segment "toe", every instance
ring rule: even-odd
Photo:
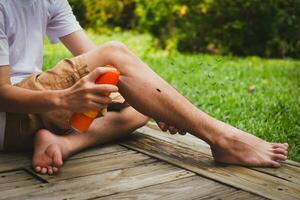
[[[273,149],[273,152],[276,154],[281,154],[286,156],[287,155],[287,151],[285,149],[279,148],[275,148],[277,149]]]
[[[43,167],[41,170],[41,174],[46,174],[47,172],[47,168]]]
[[[62,156],[60,151],[55,151],[53,155],[53,163],[55,167],[60,168],[63,164]]]
[[[287,159],[287,156],[280,154],[274,154],[272,157],[273,160],[276,161],[283,161]]]
[[[275,168],[279,168],[281,166],[280,163],[272,160],[271,159],[269,167],[270,166]]]
[[[285,150],[286,152],[288,149],[288,144],[287,143],[283,144],[279,143],[273,143],[272,146],[273,149],[281,148]]]
[[[40,166],[36,166],[35,169],[35,170],[37,173],[41,171],[41,167]]]
[[[287,151],[289,146],[288,144],[289,143],[284,143],[284,146]]]
[[[285,145],[280,143],[273,143],[272,146],[274,148],[285,148]]]
[[[52,175],[53,174],[53,170],[51,166],[48,166],[47,169],[49,175]]]
[[[56,167],[51,168],[53,169],[53,173],[57,173],[58,172],[58,168]]]

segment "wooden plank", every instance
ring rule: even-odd
[[[210,156],[212,155],[211,152],[210,146],[202,140],[188,133],[185,135],[184,136],[179,134],[172,135],[167,132],[165,132],[159,131],[145,126],[135,131],[137,132],[145,134],[161,140],[165,141],[178,145],[186,147],[184,146],[186,146],[190,148],[190,149],[194,149],[195,151],[199,151],[206,154]]]
[[[287,164],[281,164],[284,165],[280,168],[251,168],[256,170],[273,176],[281,178],[294,183],[298,184],[300,188],[300,168],[298,168],[294,166]]]
[[[108,154],[99,155],[90,157],[86,157],[70,160],[69,159],[61,169],[59,173],[53,176],[36,174],[36,175],[49,182],[55,182],[61,180],[66,180],[79,177],[103,173],[109,171],[116,170],[124,168],[128,168],[149,163],[155,162],[156,160],[146,155],[130,150],[126,149],[125,151],[121,151],[115,152]]]
[[[2,153],[1,151],[0,156],[0,172],[6,171],[10,171],[20,169],[24,167],[27,167],[31,165],[31,154],[30,152],[22,153]]]
[[[154,124],[150,124],[150,128],[144,127],[138,130],[138,132],[140,132],[158,139],[169,142],[175,145],[179,145],[185,147],[187,147],[196,151],[199,152],[206,154],[212,157],[211,151],[209,145],[208,145],[203,141],[199,139],[192,135],[188,134],[184,136],[178,135],[180,134],[174,135],[173,135],[159,131],[158,132],[159,128]],[[252,168],[254,169],[261,172],[295,183],[300,184],[300,167],[297,167],[296,164],[298,162],[292,161],[287,161],[282,163],[282,167],[280,168],[275,169],[271,168]]]
[[[171,181],[192,176],[194,176],[194,173],[184,170],[162,162],[151,163],[137,166],[132,168],[125,168],[94,175],[71,179],[66,181],[64,180],[46,184],[35,185],[24,188],[19,188],[1,192],[0,199],[6,199],[4,200],[15,199],[84,199],[89,199],[106,196],[117,193],[133,190],[140,188]]]
[[[232,199],[239,199],[249,197],[252,199],[262,199],[264,198],[242,191],[236,189],[213,181],[199,176],[193,176],[187,178],[181,179],[152,186],[142,188],[126,192],[116,194],[104,197],[98,198],[99,200],[120,199],[142,199],[153,199],[176,200],[186,200],[207,198],[214,199],[222,199],[227,196],[232,196],[232,194],[235,194]]]
[[[268,199],[266,198],[251,194],[252,193],[245,192],[241,190],[240,190],[229,193],[226,193],[210,194],[203,198],[199,198],[201,199],[218,200],[222,199],[223,200],[233,200],[231,199],[238,200],[257,200]]]
[[[300,167],[300,163],[295,161],[290,160],[286,160],[285,162],[284,160],[284,163],[290,165],[298,167]]]
[[[27,171],[22,170],[18,170],[16,171],[1,173],[0,174],[0,192],[4,191],[18,188],[23,187],[29,185],[35,185],[43,183],[37,179],[26,172]]]
[[[11,182],[15,182],[21,180],[23,180],[28,177],[28,174],[23,170],[15,170],[17,171],[13,171],[0,173],[0,188],[1,186],[1,185]]]
[[[0,172],[7,171],[17,170],[23,168],[30,168],[31,164],[32,152],[18,153],[5,153],[1,152],[0,155]],[[125,148],[118,145],[107,145],[105,146],[101,146],[86,150],[69,158],[69,160],[71,160],[86,157],[97,155],[108,154],[114,152],[120,151],[124,151],[126,149]]]
[[[243,167],[226,165],[216,165],[210,156],[195,150],[161,140],[155,138],[141,133],[136,133],[130,136],[132,137],[121,144],[127,147],[141,152],[189,170],[211,179],[230,185],[237,188],[257,194],[270,199],[300,199],[300,190],[299,185],[276,177]]]
[[[108,154],[120,151],[124,151],[127,149],[117,144],[109,144],[111,145],[99,146],[95,147],[88,149],[87,149],[72,156],[67,160],[72,160],[81,158],[95,156],[99,155]]]

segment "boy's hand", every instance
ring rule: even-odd
[[[61,99],[61,108],[69,110],[75,112],[83,112],[91,110],[100,109],[106,108],[108,104],[112,102],[111,98],[104,95],[105,94],[118,91],[118,87],[108,84],[95,84],[95,81],[100,75],[110,71],[114,71],[117,69],[113,68],[101,67],[96,69],[84,77],[79,80],[76,84],[69,88],[62,91]]]
[[[178,133],[182,135],[185,135],[186,133],[186,132],[176,128],[172,126],[165,124],[167,123],[161,122],[157,122],[158,125],[160,129],[164,132],[168,131],[171,132],[169,133],[173,135],[177,133]]]

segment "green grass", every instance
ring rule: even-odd
[[[90,35],[97,44],[112,40],[116,40],[124,42],[159,74],[198,107],[216,118],[246,131],[254,134],[268,141],[277,142],[288,142],[290,146],[289,159],[300,161],[300,61],[276,59],[263,59],[255,57],[242,58],[214,56],[199,54],[189,55],[181,54],[175,51],[169,53],[156,48],[156,41],[150,36],[126,32],[117,34],[98,36],[91,34]],[[46,41],[44,57],[45,62],[44,69],[48,69],[55,65],[59,60],[71,55],[60,45],[49,45]],[[255,91],[249,92],[250,87],[255,88]]]

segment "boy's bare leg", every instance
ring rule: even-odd
[[[197,108],[181,95],[172,87],[155,73],[123,44],[116,42],[109,42],[85,54],[88,66],[92,70],[98,67],[110,64],[116,67],[122,74],[120,83],[118,85],[120,92],[129,104],[142,113],[155,119],[166,123],[188,132],[204,140],[211,145],[213,155],[216,161],[249,166],[261,166],[280,167],[280,161],[287,159],[287,144],[271,144],[254,136],[215,119],[209,116]]]
[[[32,165],[37,172],[44,174],[52,174],[58,171],[58,168],[62,166],[64,159],[82,149],[111,141],[122,137],[130,133],[136,129],[146,124],[149,119],[135,110],[131,107],[127,107],[118,112],[108,112],[104,117],[96,119],[92,124],[88,132],[80,134],[81,133],[76,133],[65,136],[59,136],[54,134],[47,130],[43,129],[36,133],[34,143],[34,153],[32,161]]]

